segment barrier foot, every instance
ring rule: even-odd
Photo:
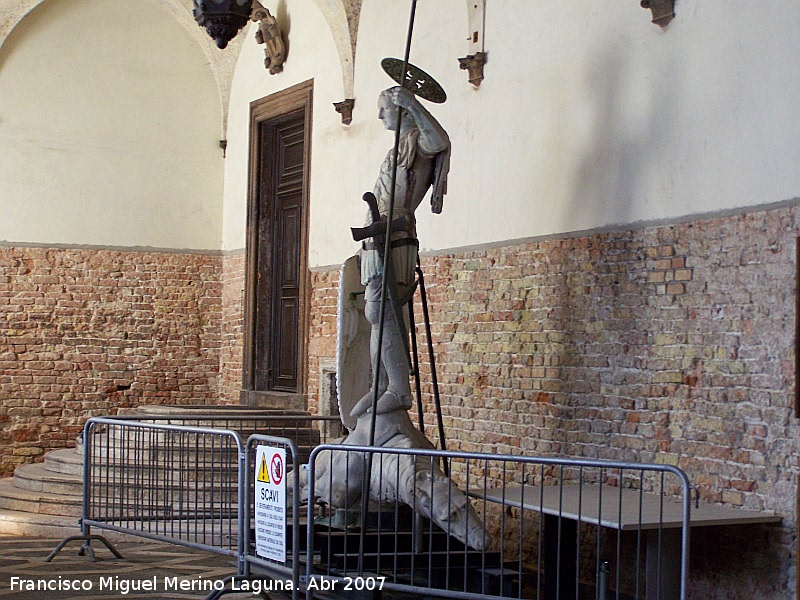
[[[226,594],[231,593],[234,591],[232,586],[229,586],[229,583],[234,582],[234,576],[230,576],[223,579],[222,581],[226,582],[224,588],[220,590],[215,590],[208,594],[203,600],[217,600]]]
[[[232,593],[243,593],[242,585],[238,588],[234,585],[236,581],[242,582],[245,581],[250,581],[258,579],[264,580],[264,578],[250,575],[233,575],[223,579],[224,585],[223,589],[218,589],[210,592],[203,600],[217,600],[223,596]],[[270,595],[271,590],[263,590],[260,592],[252,592],[252,595],[264,599],[274,598],[275,596]],[[282,594],[276,597],[284,598],[286,596]],[[297,598],[293,594],[292,598]]]
[[[103,543],[116,558],[123,558],[116,548],[104,537],[99,535],[78,535],[74,536],[70,536],[61,541],[57,546],[44,560],[44,562],[50,562],[70,541],[80,540],[84,542],[78,553],[79,556],[83,556],[88,552],[91,561],[96,563],[97,559],[91,545],[91,541],[95,540]]]

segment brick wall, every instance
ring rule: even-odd
[[[312,293],[310,313],[308,382],[309,410],[310,414],[324,414],[320,410],[320,388],[325,387],[322,383],[322,368],[320,363],[326,359],[330,362],[335,359],[336,351],[336,318],[338,299],[338,290],[339,270],[335,270],[312,273]]]
[[[115,413],[116,408],[144,404],[215,404],[218,391],[221,293],[220,275],[221,259],[215,255],[95,250],[0,247],[0,473],[9,474],[17,464],[35,459],[48,449],[72,445],[87,416]]]
[[[586,457],[675,464],[686,470],[703,499],[749,509],[774,511],[785,517],[782,525],[697,530],[693,544],[692,598],[794,598],[795,497],[800,429],[793,414],[795,238],[798,230],[797,209],[792,207],[672,225],[546,241],[424,258],[448,448],[471,451]],[[336,271],[316,274],[310,363],[335,354]],[[736,553],[718,552],[721,547],[736,548]]]
[[[218,404],[239,404],[239,393],[242,387],[242,356],[244,333],[244,291],[246,254],[242,251],[232,254],[224,255],[222,262],[222,318],[220,326],[221,347],[220,352],[220,391]]]
[[[782,525],[696,530],[693,535],[692,598],[791,598],[795,579],[795,484],[798,473],[798,426],[793,413],[795,239],[798,228],[797,208],[791,207],[680,224],[424,257],[448,447],[463,450],[591,457],[676,464],[687,471],[704,499],[759,510],[772,510],[785,517]],[[0,468],[5,473],[49,448],[71,444],[86,416],[140,403],[237,403],[240,388],[244,254],[208,255],[64,249],[0,248]],[[334,359],[338,269],[313,273],[309,346],[309,410],[317,412],[321,365]]]

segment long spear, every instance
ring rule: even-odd
[[[387,274],[391,268],[391,259],[393,224],[393,214],[395,203],[397,175],[402,122],[404,109],[398,105],[393,152],[393,161],[391,175],[391,184],[385,234],[384,236],[385,244],[382,269],[382,280],[379,309],[379,326],[376,357],[376,368],[373,377],[373,387],[372,412],[370,428],[369,445],[373,446],[375,436],[377,404],[379,397],[379,380],[383,337],[386,313],[385,315],[388,285],[392,284],[388,280]],[[409,23],[400,86],[406,87],[410,50],[414,24],[417,0],[412,0],[411,10]]]
[[[393,153],[393,160],[388,211],[386,222],[385,240],[382,270],[382,280],[379,309],[379,325],[375,366],[372,389],[373,393],[372,402],[369,441],[369,447],[374,446],[376,428],[377,404],[379,397],[380,369],[386,311],[387,289],[389,284],[387,276],[389,272],[392,247],[393,212],[395,204],[396,186],[403,108],[398,106]],[[367,456],[361,502],[361,529],[359,538],[360,544],[358,567],[358,572],[363,574],[363,560],[365,549],[365,539],[370,488],[370,484],[374,455],[371,451]],[[417,0],[412,0],[400,86],[405,87],[407,77],[411,43],[413,32]],[[398,328],[401,323],[397,322]]]

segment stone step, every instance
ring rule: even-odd
[[[48,538],[54,541],[53,548],[56,540],[61,540],[67,537],[80,535],[81,529],[78,517],[53,515],[26,512],[0,508],[0,535],[10,535],[22,537]],[[120,544],[135,542],[136,538],[128,534],[93,528],[90,533],[101,535],[113,543]],[[99,557],[111,556],[101,543],[93,541],[92,545],[97,552]],[[81,545],[82,541],[73,541],[65,551],[73,553],[77,552]]]
[[[235,487],[237,464],[233,463],[228,465],[221,465],[217,462],[212,462],[197,461],[190,465],[179,468],[172,467],[168,468],[162,464],[152,465],[146,462],[143,466],[144,473],[143,477],[154,476],[161,480],[165,478],[165,473],[170,472],[169,479],[174,482],[195,480],[196,474],[201,476],[201,479],[218,486],[220,481],[224,479],[229,485],[233,482]],[[80,477],[82,473],[83,454],[74,449],[62,449],[46,452],[44,459],[44,469],[49,472]],[[127,477],[129,481],[133,480],[134,474],[130,465],[124,463],[113,466],[109,471],[109,478],[114,482],[119,477]],[[102,456],[96,464],[102,468],[106,458]],[[139,456],[142,460],[148,458]]]
[[[134,453],[138,455],[176,455],[180,446],[184,447],[184,456],[195,457],[217,457],[227,454],[237,454],[237,445],[227,443],[230,438],[226,439],[224,445],[218,440],[201,440],[196,446],[194,440],[180,439],[170,439],[161,437],[145,440],[140,440],[134,435],[128,436],[129,431],[124,434],[120,432],[107,436],[96,436],[92,441],[93,453],[104,455],[108,454],[118,456],[129,453]],[[304,438],[295,440],[295,445],[299,455],[308,456],[313,449],[319,444],[318,440]],[[83,453],[83,444],[79,449]],[[287,448],[287,455],[291,454]]]
[[[23,465],[16,469],[12,478],[0,479],[0,534],[62,538],[79,533],[78,519],[82,509],[82,478],[83,446],[79,441],[75,448],[57,450],[46,453],[43,463]],[[161,476],[166,472],[178,473],[171,481],[184,481],[184,495],[180,502],[166,506],[158,498],[164,493],[141,491],[138,501],[145,499],[155,504],[154,513],[163,517],[168,513],[173,518],[190,518],[207,512],[217,518],[221,501],[231,501],[235,510],[236,479],[235,470],[231,470],[232,482],[222,486],[218,483],[223,472],[228,475],[227,466],[219,470],[219,447],[214,452],[214,483],[200,481],[199,488],[196,492],[191,483],[196,473],[204,477],[212,467],[207,457],[213,452],[207,447],[183,456],[183,465],[187,465],[187,456],[192,459],[190,473],[187,466],[159,466],[153,472]],[[193,411],[171,407],[145,407],[136,411],[157,415],[190,414],[204,419],[203,425],[231,425],[235,413],[250,415],[279,415],[287,418],[270,424],[259,423],[259,432],[291,432],[290,437],[313,446],[319,441],[316,433],[296,433],[293,425],[292,412],[243,410],[242,407],[199,407]],[[111,484],[103,499],[107,514],[119,514],[119,488],[115,483],[114,475],[128,469],[115,467],[109,473]],[[152,452],[139,446],[140,458],[163,458],[166,447],[164,435],[155,436]],[[204,493],[208,485],[213,485],[215,492],[214,505],[206,505]],[[118,435],[111,433],[111,449],[128,446],[131,442],[118,439]],[[242,426],[244,436],[253,424],[241,420],[237,425]],[[127,497],[124,513],[130,513],[130,503],[138,500]],[[125,539],[126,535],[105,531],[106,536]],[[126,496],[130,495],[132,482],[126,482]],[[310,448],[301,451],[310,452]]]
[[[20,465],[14,470],[13,482],[16,487],[33,491],[65,495],[82,496],[82,478],[78,475],[55,472],[49,470],[41,463]]]
[[[33,513],[0,508],[0,534],[20,536],[26,536],[59,539],[72,535],[80,534],[80,527],[77,517],[50,515],[38,513]]]
[[[126,468],[130,470],[133,465],[139,464],[143,470],[184,472],[188,469],[219,473],[221,469],[225,472],[233,472],[235,479],[235,474],[238,469],[238,456],[235,450],[226,454],[226,461],[221,461],[221,454],[219,448],[179,453],[175,449],[164,446],[155,446],[145,449],[141,448],[127,449],[120,445],[102,446],[97,445],[93,447],[92,462],[96,467],[104,467],[110,464],[112,469]],[[79,444],[77,452],[81,463],[84,455],[83,445]]]
[[[177,500],[165,504],[152,496],[141,498],[126,497],[122,508],[118,497],[104,497],[98,500],[101,506],[95,505],[90,516],[95,519],[101,514],[107,517],[124,518],[135,520],[136,515],[140,515],[146,512],[157,518],[179,519],[188,519],[201,518],[218,519],[222,513],[235,516],[236,512],[236,499],[232,496],[223,500],[216,496],[213,503],[185,498],[181,501]],[[0,480],[0,509],[5,509],[36,514],[79,517],[82,512],[82,497],[62,494],[49,494],[16,487],[11,478]]]
[[[81,476],[82,472],[83,455],[74,448],[66,448],[64,449],[52,450],[47,452],[44,457],[44,466],[46,470],[58,473]]]
[[[15,486],[12,478],[0,479],[0,508],[9,510],[41,514],[75,517],[80,517],[82,506],[82,496],[76,495],[53,494],[29,490]]]
[[[193,473],[185,474],[181,478],[179,473],[165,479],[163,470],[159,471],[159,477],[153,480],[152,485],[143,487],[131,476],[119,475],[120,470],[112,470],[98,492],[105,502],[114,502],[123,493],[126,501],[132,502],[146,498],[148,502],[160,502],[168,495],[163,486],[167,483],[170,487],[169,498],[175,502],[181,501],[188,503],[199,502],[203,504],[213,496],[214,503],[229,502],[236,496],[238,484],[234,478],[222,484],[219,478],[212,479],[202,479],[197,483],[192,477]],[[13,479],[14,486],[21,489],[48,494],[55,494],[82,497],[82,480],[80,476],[48,471],[41,463],[17,466]],[[143,483],[147,484],[146,477]]]

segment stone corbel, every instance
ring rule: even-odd
[[[346,125],[350,125],[352,121],[353,110],[355,102],[355,99],[349,98],[340,102],[332,103],[337,113],[341,115],[342,124]]]
[[[662,28],[666,28],[668,24],[672,21],[675,16],[674,10],[675,0],[641,0],[640,5],[641,3],[642,8],[650,9],[652,13],[652,22]]]
[[[484,66],[486,62],[486,54],[484,42],[486,0],[467,0],[468,30],[467,44],[468,42],[467,56],[458,59],[460,68],[468,71],[468,80],[475,88],[479,87],[484,77]]]
[[[476,53],[459,59],[460,68],[463,70],[468,70],[469,82],[476,87],[479,87],[481,82],[484,78],[483,72],[483,68],[486,63],[486,53],[482,52],[476,52]]]
[[[253,6],[251,14],[251,21],[258,23],[258,29],[255,36],[257,43],[265,45],[265,68],[268,69],[270,74],[276,74],[282,72],[286,54],[286,47],[284,43],[282,33],[276,19],[270,13],[258,0],[253,0]]]

